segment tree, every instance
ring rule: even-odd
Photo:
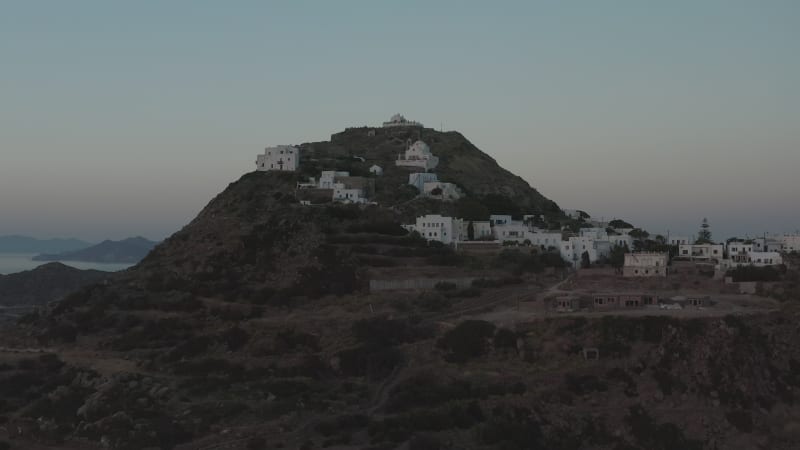
[[[623,267],[624,263],[625,254],[629,252],[627,244],[620,245],[615,245],[611,250],[609,257],[609,263],[618,271]]]
[[[483,221],[488,220],[490,213],[488,209],[480,202],[472,198],[467,197],[459,199],[456,203],[456,212],[457,216],[465,220],[478,221]]]
[[[698,233],[698,237],[694,244],[713,244],[711,231],[709,230],[710,226],[708,222],[707,218],[704,218],[700,230]]]
[[[474,226],[472,221],[469,221],[468,227],[467,228],[467,232],[468,240],[472,241],[474,238],[475,233]]]
[[[609,222],[609,226],[612,228],[617,229],[630,228],[634,228],[633,225],[623,220],[619,219],[614,219]]]
[[[589,251],[584,251],[581,256],[581,268],[589,268],[591,264],[590,260],[590,256],[588,252]]]

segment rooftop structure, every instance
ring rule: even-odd
[[[391,117],[389,121],[383,123],[383,127],[405,127],[409,126],[416,127],[423,127],[423,124],[415,121],[411,121],[406,119],[405,117],[400,114],[396,114]]]

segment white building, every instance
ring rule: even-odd
[[[598,261],[598,254],[595,240],[589,237],[584,237],[574,236],[565,241],[563,239],[560,243],[560,251],[562,258],[572,264],[575,268],[579,268],[582,261],[584,252],[588,254],[590,264]]]
[[[566,216],[572,219],[579,220],[582,216],[582,212],[581,210],[573,209],[564,209],[563,212]]]
[[[695,260],[721,260],[724,256],[724,244],[688,244],[686,245],[680,245],[678,256]]]
[[[529,227],[520,221],[514,221],[510,220],[506,221],[495,222],[495,223],[492,229],[494,238],[500,241],[513,241],[518,243],[522,243],[527,239],[527,235],[530,234]]]
[[[780,238],[782,245],[782,251],[787,252],[800,252],[800,235],[785,235]]]
[[[763,237],[761,238],[756,238],[752,240],[753,244],[753,250],[761,252],[783,252],[783,242],[780,238],[776,237]]]
[[[349,177],[349,172],[345,171],[322,171],[319,180],[319,189],[334,189],[335,181],[337,177]]]
[[[438,177],[435,173],[421,172],[409,173],[409,184],[417,188],[420,193],[424,192],[424,187],[425,183],[438,181]]]
[[[415,121],[409,121],[403,116],[399,114],[394,114],[388,122],[383,122],[383,127],[387,128],[392,127],[406,127],[410,126],[417,127],[421,127],[424,125]]]
[[[760,267],[775,266],[783,264],[783,260],[781,254],[778,252],[762,252],[755,251],[747,253],[740,253],[736,255],[731,255],[731,258],[721,261],[719,266],[722,270],[726,270],[743,266],[753,266]]]
[[[371,173],[377,176],[382,176],[383,174],[383,168],[377,165],[374,165],[369,168],[370,173]]]
[[[492,226],[508,224],[512,222],[512,216],[510,215],[500,215],[492,214],[494,215],[490,215],[490,222]]]
[[[426,215],[417,218],[413,230],[420,234],[422,237],[430,241],[438,241],[447,244],[452,244],[462,239],[461,232],[463,228],[463,221],[460,219],[438,215]]]
[[[623,277],[667,277],[667,269],[668,255],[665,253],[626,253],[624,261],[623,272]]]
[[[362,177],[339,176],[335,178],[333,186],[333,195],[332,199],[334,202],[364,204],[368,202],[368,198],[372,192],[372,184],[373,180]]]
[[[296,171],[299,166],[300,152],[298,148],[287,145],[281,145],[274,147],[267,147],[264,154],[257,155],[256,166],[257,164],[257,171]]]
[[[542,232],[537,232],[535,233],[527,233],[526,238],[530,240],[532,244],[541,248],[548,250],[552,248],[561,250],[562,234],[559,232],[554,233]]]
[[[449,183],[437,181],[432,181],[424,183],[423,190],[424,195],[447,201],[452,201],[457,200],[464,195],[458,186],[452,183]]]
[[[427,171],[435,168],[438,164],[439,158],[433,155],[428,145],[422,141],[418,140],[407,148],[404,154],[398,155],[398,159],[396,161],[396,166],[411,167],[417,167]]]
[[[689,245],[690,241],[688,237],[682,236],[670,236],[668,239],[667,244],[673,246]]]
[[[734,259],[735,256],[741,256],[746,255],[754,251],[754,243],[748,243],[735,241],[731,241],[728,245],[728,255],[729,259]]]

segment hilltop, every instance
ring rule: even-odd
[[[58,263],[48,263],[31,270],[8,275],[0,275],[0,306],[25,306],[42,305],[52,301],[59,300],[68,294],[82,287],[110,277],[111,273],[94,270],[81,270]]]
[[[395,167],[397,156],[405,150],[409,141],[422,140],[430,146],[432,151],[439,159],[439,165],[433,170],[441,180],[457,184],[470,198],[483,203],[492,210],[515,214],[529,213],[543,214],[559,217],[561,212],[557,204],[540,193],[520,177],[499,166],[493,158],[479,149],[461,134],[455,131],[441,132],[428,128],[413,127],[381,128],[362,127],[349,129],[332,135],[330,141],[301,144],[302,160],[301,174],[308,176],[318,176],[321,170],[348,170],[352,175],[368,176],[370,167],[375,164],[384,168],[384,175],[376,179],[377,201],[389,207],[410,199],[402,195],[408,181],[409,169]]]
[[[305,159],[300,172],[249,172],[216,196],[189,224],[153,249],[138,265],[104,283],[83,287],[59,302],[28,315],[0,335],[8,351],[0,350],[0,438],[26,448],[205,448],[536,449],[742,449],[758,447],[792,450],[797,439],[800,356],[796,309],[741,316],[706,315],[692,320],[661,316],[549,316],[523,323],[490,322],[486,315],[495,308],[536,303],[565,283],[564,261],[517,248],[473,253],[427,242],[400,227],[411,209],[438,208],[437,204],[392,195],[404,182],[402,172],[391,173],[392,154],[411,130],[393,130],[382,137],[353,128],[325,143],[303,144]],[[488,209],[499,198],[509,199],[524,212],[556,207],[526,183],[502,169],[457,134],[419,130],[442,158],[440,175],[456,180]],[[301,205],[296,197],[296,183],[325,169],[358,171],[381,162],[388,173],[375,184],[380,205]],[[417,290],[379,289],[397,281],[430,286]],[[359,146],[362,139],[382,139],[374,149]],[[598,348],[600,359],[585,358],[584,348]]]
[[[107,240],[95,245],[85,248],[53,254],[41,254],[32,258],[37,261],[74,261],[104,263],[137,263],[142,259],[154,248],[157,243],[146,239],[142,237],[135,237],[117,241]]]

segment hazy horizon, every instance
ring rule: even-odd
[[[715,238],[790,232],[800,229],[796,174],[800,161],[800,4],[791,1],[721,1],[629,2],[614,3],[508,2],[502,6],[481,2],[380,4],[368,1],[217,4],[203,1],[114,4],[97,1],[9,3],[0,17],[0,154],[0,235],[22,234],[40,238],[74,237],[94,242],[140,235],[152,240],[164,239],[190,221],[218,192],[253,168],[256,155],[266,146],[324,140],[348,126],[378,125],[396,112],[435,129],[456,130],[563,208],[585,210],[596,217],[620,217],[655,233],[692,236],[706,216]]]

